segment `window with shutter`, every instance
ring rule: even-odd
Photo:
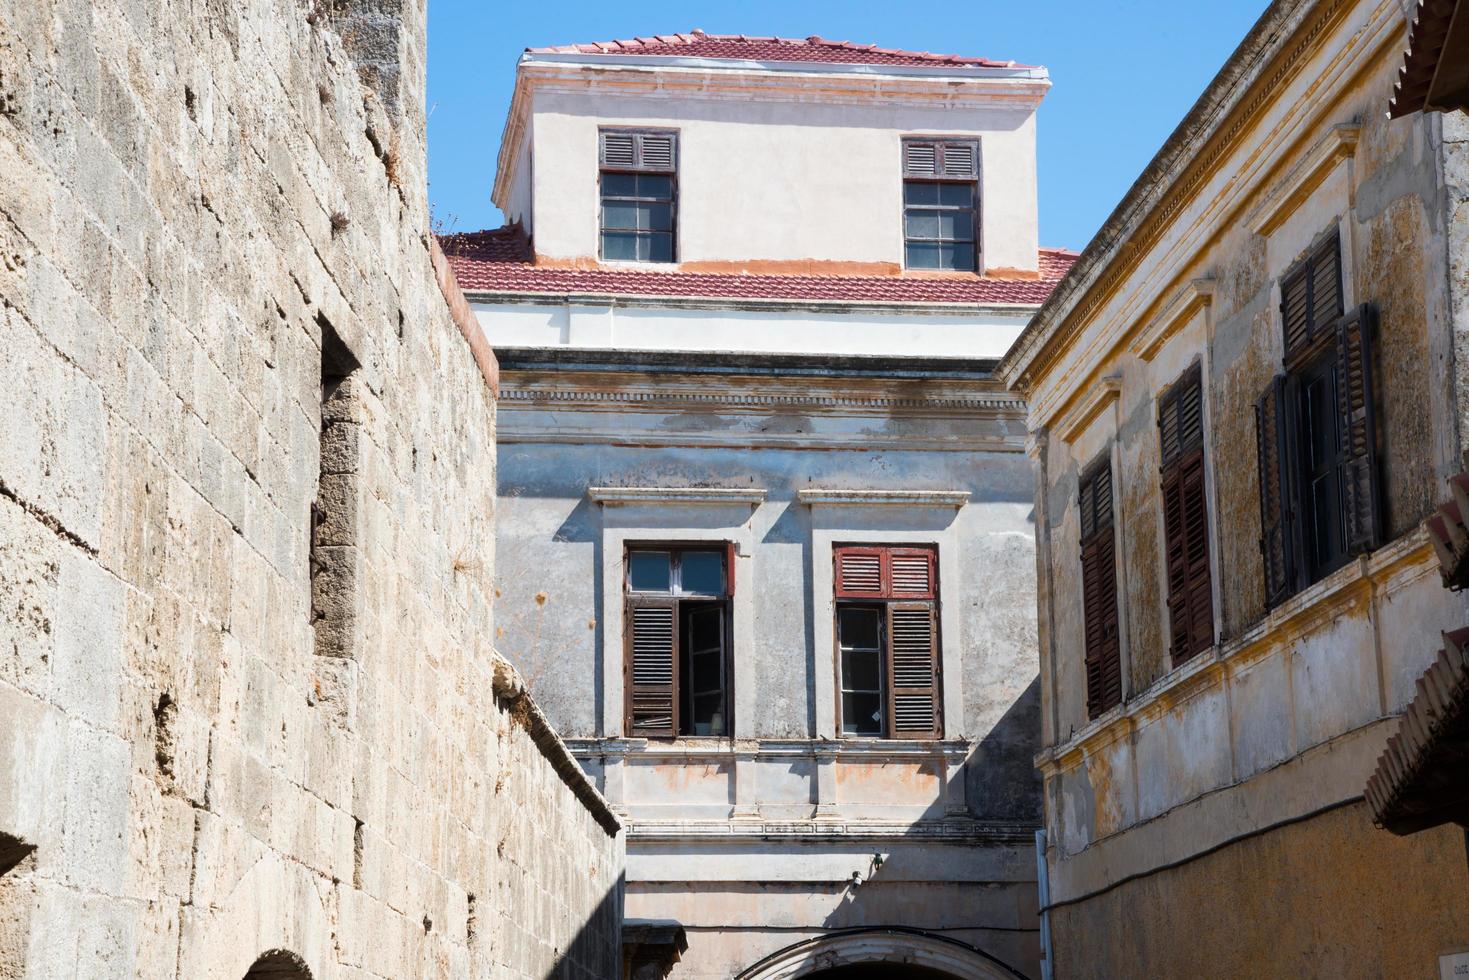
[[[1167,576],[1171,658],[1176,666],[1213,644],[1212,588],[1209,561],[1209,531],[1205,482],[1202,422],[1202,388],[1200,371],[1196,366],[1168,390],[1159,403],[1159,424],[1161,448],[1161,482]]]
[[[902,142],[904,215],[905,265],[910,269],[973,271],[978,269],[978,217],[979,143],[973,140],[907,139]]]
[[[1366,304],[1344,313],[1339,237],[1333,232],[1312,248],[1281,280],[1285,373],[1274,380],[1258,401],[1256,412],[1262,524],[1261,544],[1267,606],[1272,606],[1345,564],[1351,556],[1379,547],[1383,539],[1379,433],[1372,348],[1373,310]]]
[[[601,130],[600,135],[600,237],[601,258],[609,260],[672,262],[676,260],[676,194],[677,134],[665,131]]]
[[[938,592],[936,550],[931,547],[854,545],[835,547],[833,556],[836,603],[836,633],[839,655],[841,732],[848,735],[922,739],[941,737],[940,667],[937,616]]]
[[[703,543],[686,546],[653,545],[630,546],[625,557],[624,660],[625,732],[632,737],[725,736],[732,732],[731,702],[730,601],[734,589],[732,545]]]
[[[1122,701],[1119,616],[1115,566],[1115,547],[1110,460],[1105,460],[1087,474],[1081,482],[1078,497],[1081,508],[1081,550],[1084,620],[1084,650],[1088,713],[1093,719]]]

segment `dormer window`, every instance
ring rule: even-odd
[[[677,133],[666,131],[605,129],[600,131],[600,253],[603,260],[654,262],[673,262],[676,258],[675,246]]]
[[[979,146],[976,140],[904,139],[903,146],[905,268],[912,270],[978,271],[977,258]]]

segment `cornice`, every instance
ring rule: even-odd
[[[863,313],[881,316],[901,316],[926,315],[970,319],[985,316],[1008,317],[1020,322],[1039,309],[1039,304],[900,302],[860,300],[797,300],[781,298],[739,297],[713,297],[585,292],[543,292],[507,290],[465,289],[463,294],[475,305],[584,306],[712,311],[743,311],[765,313],[803,312],[849,315]]]
[[[606,387],[595,388],[523,386],[503,371],[500,403],[511,403],[509,407],[549,405],[594,409],[602,408],[639,409],[662,412],[678,406],[712,411],[729,410],[771,413],[797,408],[805,413],[860,414],[889,415],[895,412],[960,413],[985,418],[1024,419],[1025,402],[1005,395],[964,397],[955,395],[915,396],[870,395],[785,391],[732,391],[733,384],[723,390],[689,390],[651,383],[616,388]]]
[[[1211,306],[1215,292],[1215,280],[1211,278],[1199,278],[1191,281],[1177,291],[1165,308],[1139,332],[1130,348],[1145,362],[1151,362],[1170,338],[1192,319],[1197,310]]]
[[[670,505],[708,505],[745,504],[757,506],[766,499],[766,490],[762,488],[670,488],[648,487],[590,487],[587,492],[588,499],[605,506],[649,504]]]
[[[985,823],[962,817],[916,821],[827,818],[803,820],[767,820],[758,818],[721,820],[662,820],[625,817],[629,842],[708,840],[735,841],[808,840],[923,841],[997,846],[1034,847],[1034,827]]]
[[[809,488],[798,490],[797,498],[800,503],[808,505],[863,506],[901,506],[907,508],[923,507],[946,508],[961,508],[970,500],[971,492],[962,490],[851,490]]]
[[[1122,382],[1120,377],[1102,378],[1065,417],[1054,425],[1063,442],[1073,443],[1102,412],[1120,399]],[[1053,420],[1047,420],[1046,424],[1050,425]]]
[[[1340,161],[1354,157],[1361,129],[1359,124],[1338,124],[1307,153],[1304,159],[1280,182],[1268,192],[1255,210],[1249,222],[1256,234],[1267,235],[1283,224],[1330,174]]]

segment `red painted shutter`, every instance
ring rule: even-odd
[[[890,655],[888,659],[888,716],[891,720],[890,737],[916,739],[939,737],[940,732],[940,713],[937,652],[937,625],[934,605],[930,602],[894,602],[889,606],[888,635]]]
[[[1286,376],[1280,375],[1272,379],[1256,404],[1257,454],[1261,515],[1261,550],[1265,584],[1266,607],[1273,607],[1296,590],[1295,509],[1293,505],[1293,472],[1290,464],[1293,441],[1291,396],[1292,388]]]
[[[841,546],[834,549],[835,588],[837,598],[869,598],[878,599],[886,596],[888,582],[885,549],[878,547],[854,546]]]
[[[1381,506],[1372,353],[1372,310],[1362,306],[1340,320],[1337,327],[1338,393],[1342,497],[1348,553],[1360,553],[1373,550],[1382,543]]]
[[[625,603],[625,731],[632,737],[673,738],[678,730],[677,654],[678,646],[678,629],[675,599],[632,596]]]
[[[936,584],[935,551],[925,548],[894,548],[887,549],[887,579],[889,583],[889,597],[896,599],[931,599],[936,597]]]

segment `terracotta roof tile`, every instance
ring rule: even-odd
[[[553,53],[626,55],[793,62],[921,66],[959,66],[993,68],[1032,68],[1012,61],[895,49],[830,40],[815,36],[802,39],[737,35],[711,35],[696,29],[686,34],[664,35],[618,40],[528,48],[530,54]]]
[[[468,291],[564,294],[637,295],[673,297],[898,303],[1011,304],[1040,305],[1078,256],[1066,249],[1040,249],[1041,279],[1028,279],[975,276],[938,277],[781,275],[608,269],[582,270],[533,265],[528,240],[518,225],[499,229],[443,236],[440,241],[461,288]]]

